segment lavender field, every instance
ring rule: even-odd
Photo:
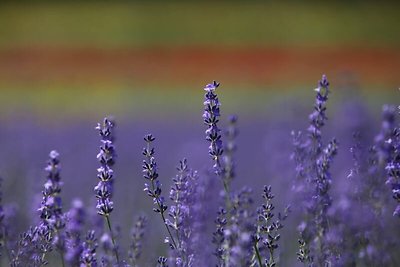
[[[372,108],[359,97],[350,97],[345,101],[330,103],[336,92],[324,74],[315,87],[310,85],[308,100],[304,104],[289,100],[271,107],[263,116],[241,118],[240,111],[231,115],[224,113],[224,100],[218,96],[224,85],[214,81],[204,87],[204,99],[198,99],[200,109],[196,117],[153,121],[144,116],[135,119],[112,117],[100,118],[98,124],[82,118],[81,122],[66,122],[57,125],[22,119],[5,121],[0,133],[2,141],[1,163],[2,187],[0,226],[1,232],[1,265],[8,266],[292,266],[399,266],[398,246],[400,206],[399,187],[399,110],[396,103],[381,103],[381,110]]]
[[[29,267],[142,266],[197,267],[348,266],[363,267],[400,266],[400,112],[399,108],[400,30],[400,4],[395,1],[161,1],[116,0],[112,1],[4,1],[0,6],[0,266]]]

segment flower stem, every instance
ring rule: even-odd
[[[262,261],[258,247],[258,242],[255,242],[254,245],[254,247],[257,258],[259,265],[260,267],[264,266],[262,264]]]
[[[117,262],[118,263],[120,262],[119,259],[118,251],[116,245],[116,244],[113,233],[111,225],[111,223],[109,215],[107,215],[105,216],[107,223],[110,233],[111,237],[113,246],[113,248]]]
[[[61,250],[59,251],[61,259],[62,267],[65,267],[64,254]]]
[[[174,248],[177,248],[177,246],[172,234],[166,222],[166,220],[163,211],[162,211],[160,202],[158,198],[156,198],[156,202],[158,207],[160,211],[161,216],[164,224],[167,230],[172,242],[174,246]],[[154,180],[151,181],[152,188],[153,192],[155,189]]]

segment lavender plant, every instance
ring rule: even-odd
[[[187,164],[187,159],[182,159],[177,169],[178,173],[173,180],[174,183],[170,191],[170,198],[173,204],[169,207],[169,215],[171,220],[166,219],[168,226],[174,230],[176,234],[177,247],[174,254],[173,261],[176,266],[193,266],[195,259],[193,248],[190,241],[193,230],[192,226],[193,214],[193,207],[195,200],[195,196],[198,178],[197,173],[190,169]]]
[[[72,202],[72,206],[67,215],[68,220],[66,224],[66,247],[65,260],[69,266],[78,266],[80,261],[80,257],[82,253],[83,249],[82,244],[82,234],[84,229],[85,215],[85,211],[83,202],[79,199],[76,199]]]
[[[210,142],[209,153],[214,163],[213,167],[214,171],[217,176],[221,176],[222,172],[221,157],[223,153],[223,148],[221,138],[221,131],[218,125],[220,114],[220,103],[218,97],[214,91],[219,87],[219,83],[215,81],[211,83],[206,85],[204,89],[206,91],[204,103],[204,111],[203,116],[204,124],[207,125],[206,136],[206,140]],[[226,191],[228,191],[228,185],[227,181],[223,180],[223,184]]]
[[[159,173],[158,175],[157,164],[154,156],[155,154],[155,149],[151,146],[155,138],[151,134],[147,134],[144,138],[146,145],[142,153],[145,158],[143,162],[143,175],[145,179],[149,181],[149,183],[145,183],[145,187],[144,191],[146,192],[148,196],[152,198],[155,206],[153,209],[153,211],[160,214],[163,222],[167,230],[169,236],[165,238],[165,242],[169,244],[172,249],[177,249],[177,244],[173,235],[170,228],[171,227],[165,217],[165,213],[169,207],[165,204],[165,200],[162,194],[161,184],[158,179]]]
[[[143,216],[139,216],[131,231],[131,242],[130,249],[128,253],[130,265],[133,267],[138,267],[139,258],[140,258],[142,251],[142,240],[144,236],[145,232],[145,228],[147,223],[147,217]]]
[[[99,181],[96,187],[94,188],[97,200],[97,206],[96,206],[98,214],[104,217],[107,223],[114,252],[117,263],[119,263],[119,255],[111,224],[110,215],[113,210],[113,201],[111,200],[113,192],[114,174],[112,167],[114,165],[116,157],[114,143],[114,136],[113,129],[115,125],[113,121],[106,117],[101,125],[99,122],[95,130],[98,130],[101,138],[101,142],[100,151],[97,157],[101,165],[97,170],[98,172],[97,176]]]
[[[390,187],[392,191],[392,196],[397,201],[397,205],[393,213],[396,216],[400,216],[400,128],[395,128],[390,135],[386,142],[390,145],[392,152],[389,157],[387,167],[386,165],[387,175],[387,183]]]
[[[278,213],[278,219],[274,221],[274,211],[275,207],[272,202],[274,196],[272,192],[271,186],[265,186],[262,197],[265,199],[265,203],[258,209],[258,222],[256,228],[256,232],[253,238],[254,240],[254,250],[253,261],[252,266],[255,266],[257,262],[259,266],[263,266],[272,267],[277,265],[276,252],[279,246],[278,243],[280,236],[279,232],[283,227],[282,221],[283,221],[288,217],[289,207],[286,208],[284,214]],[[265,246],[267,252],[268,250],[268,256],[264,257],[261,256],[261,252],[265,251],[260,249],[260,243]]]
[[[80,258],[80,266],[83,267],[96,267],[98,266],[96,256],[96,251],[98,244],[97,245],[97,240],[95,236],[95,232],[93,230],[89,230],[86,236],[85,242],[83,244],[83,249]]]
[[[299,243],[298,259],[307,264],[313,264],[314,260],[320,267],[330,263],[333,253],[327,243],[326,237],[329,225],[328,210],[331,205],[331,197],[329,193],[330,186],[332,181],[329,169],[333,158],[336,154],[337,150],[337,143],[334,138],[325,148],[322,142],[322,128],[327,120],[326,113],[326,105],[329,93],[329,82],[324,74],[315,91],[317,92],[314,107],[314,111],[309,115],[310,124],[307,130],[308,134],[305,141],[301,133],[295,134],[293,132],[295,149],[293,157],[296,163],[297,179],[294,189],[301,194],[306,213],[305,218],[299,227],[301,237]]]
[[[48,235],[52,237],[52,242],[54,246],[60,254],[61,256],[62,265],[64,266],[65,238],[63,230],[65,226],[65,219],[62,210],[62,203],[60,195],[62,183],[60,180],[60,169],[59,154],[54,150],[49,153],[50,158],[47,166],[45,169],[47,173],[47,181],[44,186],[43,197],[40,209],[40,217],[42,221],[39,227],[40,228],[39,233],[43,232],[43,234],[39,234],[39,236],[46,236]],[[44,258],[47,251],[45,249],[42,254]]]

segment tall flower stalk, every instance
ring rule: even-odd
[[[145,232],[145,230],[147,222],[147,217],[143,216],[139,216],[131,230],[131,242],[130,249],[128,253],[129,259],[129,261],[132,267],[139,267],[138,262],[142,252],[142,243]]]
[[[387,179],[386,183],[390,186],[392,193],[392,197],[397,201],[397,205],[393,213],[394,216],[400,217],[400,128],[394,129],[390,137],[386,142],[391,146],[392,152],[390,156],[386,167],[387,175]]]
[[[319,265],[323,265],[327,264],[332,253],[325,241],[329,226],[328,221],[328,209],[331,205],[331,198],[329,191],[331,182],[330,165],[337,151],[337,143],[334,138],[325,148],[322,142],[322,128],[327,120],[326,113],[326,105],[329,93],[329,83],[325,75],[323,75],[317,86],[314,110],[309,116],[310,124],[307,130],[307,137],[305,141],[301,133],[297,134],[293,133],[295,150],[293,156],[296,163],[296,169],[297,179],[295,189],[301,195],[306,214],[304,221],[300,224],[299,228],[301,236],[299,242],[300,245],[298,255],[299,260],[307,264],[313,264],[315,259]]]
[[[173,180],[173,185],[170,191],[170,197],[172,204],[169,209],[169,215],[171,220],[167,219],[167,224],[176,232],[177,249],[174,258],[175,266],[188,266],[186,267],[194,266],[195,258],[191,238],[194,230],[193,227],[193,218],[194,216],[193,209],[195,202],[197,183],[198,178],[197,173],[189,168],[186,159],[181,160],[177,169],[178,173]]]
[[[263,192],[264,203],[258,210],[258,220],[257,224],[256,233],[254,237],[254,250],[253,261],[252,266],[255,266],[256,261],[260,267],[263,266],[271,267],[276,266],[278,262],[277,257],[275,253],[279,246],[278,242],[280,238],[280,230],[284,227],[282,223],[288,217],[289,209],[289,205],[285,210],[283,214],[279,213],[276,220],[274,212],[275,207],[272,201],[274,198],[272,191],[271,186],[265,186]],[[265,251],[269,254],[264,257],[262,256],[262,252],[266,252]],[[260,247],[260,242],[264,247],[266,249],[261,250]]]
[[[228,120],[229,124],[225,132],[226,142],[224,150],[223,161],[223,175],[224,183],[229,190],[230,185],[236,174],[235,171],[235,163],[234,154],[237,148],[236,143],[236,138],[238,134],[237,125],[237,121],[238,119],[236,115],[231,115]]]
[[[204,89],[206,91],[205,95],[204,106],[204,111],[203,116],[204,124],[207,125],[206,136],[206,140],[210,142],[209,151],[208,151],[214,163],[213,168],[216,175],[222,178],[222,159],[223,149],[221,137],[221,131],[218,125],[220,114],[220,103],[216,94],[215,91],[220,85],[218,82],[214,81],[211,83],[206,85]],[[228,190],[228,185],[223,178],[223,184],[226,192]]]
[[[81,237],[84,227],[85,215],[85,211],[83,202],[79,198],[72,201],[72,206],[68,213],[68,221],[66,225],[66,248],[65,259],[69,266],[78,266],[80,261],[80,257],[83,249],[81,242]]]
[[[152,198],[155,206],[153,209],[154,212],[159,213],[165,226],[169,236],[166,238],[166,242],[169,244],[172,249],[177,249],[177,243],[172,233],[169,225],[165,217],[165,213],[168,208],[162,195],[161,183],[158,179],[159,174],[158,173],[157,164],[154,156],[155,152],[154,148],[152,147],[152,143],[155,139],[151,134],[147,134],[144,138],[146,145],[142,153],[145,158],[142,168],[144,178],[150,182],[145,184],[144,192],[147,192],[147,195]]]
[[[53,237],[52,243],[57,249],[61,256],[62,265],[64,266],[65,238],[63,231],[65,224],[65,219],[62,210],[62,201],[60,196],[62,183],[60,173],[61,168],[60,167],[59,155],[57,151],[53,150],[49,155],[50,158],[45,169],[47,173],[47,180],[44,186],[42,203],[39,209],[40,213],[41,223],[39,232],[49,232],[49,235]],[[46,253],[42,253],[44,258]]]
[[[89,230],[86,236],[85,242],[83,244],[83,248],[80,259],[80,266],[83,267],[96,267],[98,266],[96,256],[96,250],[98,246],[97,240],[95,236],[95,232],[93,230]]]
[[[112,167],[114,166],[116,156],[114,144],[114,134],[113,130],[115,125],[109,118],[105,118],[102,123],[98,123],[96,130],[98,130],[101,138],[101,142],[100,151],[97,156],[101,166],[97,170],[98,174],[97,175],[99,181],[97,185],[94,189],[97,200],[97,213],[105,218],[111,237],[114,252],[117,263],[119,263],[119,257],[118,250],[112,228],[110,215],[113,210],[113,203],[112,199],[113,191],[114,175]]]

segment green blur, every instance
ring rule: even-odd
[[[82,46],[109,48],[125,46],[147,47],[152,46],[198,45],[259,46],[267,45],[274,46],[318,46],[349,45],[378,46],[398,46],[400,42],[400,4],[395,2],[366,2],[362,1],[352,2],[345,1],[301,2],[278,3],[274,2],[223,2],[219,1],[207,2],[157,2],[147,1],[143,3],[111,2],[80,2],[40,3],[24,2],[20,4],[13,2],[0,5],[0,48],[31,45]]]

